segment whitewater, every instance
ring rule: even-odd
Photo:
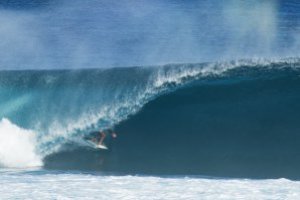
[[[41,166],[42,162],[41,157],[36,154],[36,137],[35,132],[22,129],[17,126],[12,124],[9,120],[3,118],[0,124],[0,141],[1,139],[0,146],[1,146],[0,151],[0,165],[3,167],[16,167],[14,168],[24,167]]]
[[[151,199],[205,199],[209,200],[218,199],[226,200],[235,199],[269,199],[273,200],[282,199],[290,199],[294,200],[299,199],[300,195],[299,191],[300,183],[297,181],[291,181],[286,179],[270,180],[228,179],[224,179],[185,177],[162,177],[140,176],[116,176],[106,175],[84,174],[76,172],[69,173],[67,172],[43,171],[2,170],[0,171],[1,181],[0,179],[1,186],[0,190],[2,199],[32,199],[105,199],[139,199],[144,200]]]

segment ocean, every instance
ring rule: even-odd
[[[205,1],[147,1],[108,1],[104,0],[80,1],[55,0],[51,1],[27,0],[29,1],[9,0],[0,3],[0,199],[212,199],[299,199],[300,135],[300,75],[299,32],[300,6],[297,1]],[[104,141],[109,150],[95,149],[87,140],[94,132],[111,129],[117,134],[116,138],[107,137]]]
[[[162,66],[73,70],[36,70],[0,71],[1,114],[2,118],[0,123],[1,143],[0,147],[1,165],[5,168],[0,172],[6,188],[16,188],[16,193],[20,189],[25,198],[50,198],[54,196],[64,198],[86,197],[92,199],[102,194],[104,199],[125,197],[129,199],[162,199],[166,194],[166,199],[172,199],[180,195],[184,198],[197,199],[201,196],[205,199],[214,199],[220,195],[221,199],[231,199],[230,195],[251,198],[247,193],[254,189],[256,197],[273,196],[277,200],[279,196],[297,199],[298,194],[285,187],[297,188],[299,176],[298,169],[300,162],[297,155],[299,145],[298,127],[300,90],[299,86],[300,80],[299,60],[294,58],[274,61],[260,60],[241,60],[237,62],[166,65]],[[85,139],[94,129],[114,128],[118,136],[110,145],[108,151],[95,149],[85,143]],[[2,189],[9,199],[16,194]],[[33,195],[28,187],[36,188],[37,196]],[[144,192],[140,191],[139,187],[150,188]],[[220,194],[214,190],[212,185],[220,189]],[[271,193],[277,188],[281,193]],[[50,194],[60,188],[57,194]],[[85,188],[81,193],[77,188]],[[153,198],[149,194],[156,194]],[[264,188],[266,184],[269,189]]]

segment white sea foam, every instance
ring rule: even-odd
[[[42,164],[41,158],[37,155],[36,150],[36,134],[32,131],[23,129],[12,123],[7,119],[2,119],[0,122],[0,165],[3,167],[21,168],[26,167],[30,167],[41,166]]]
[[[272,65],[277,65],[285,63],[292,67],[299,67],[299,58],[269,59],[255,58],[251,58],[253,59],[238,60],[218,62],[207,63],[200,66],[195,65],[191,68],[191,64],[183,64],[177,65],[169,70],[165,71],[163,67],[158,70],[154,80],[153,84],[155,88],[159,88],[166,84],[173,83],[179,85],[186,83],[184,80],[187,78],[191,78],[194,80],[207,76],[212,75],[220,75],[226,71],[244,66],[251,67],[255,67],[259,66],[260,68],[265,67],[272,67]],[[187,66],[190,65],[190,67]]]
[[[215,179],[199,178],[177,177],[172,178],[154,177],[128,176],[103,176],[87,174],[81,174],[59,173],[43,171],[22,173],[24,172],[0,171],[0,199],[46,199],[95,199],[108,200],[121,199],[132,200],[130,199],[149,200],[161,199],[172,200],[182,199],[195,200],[201,199],[208,200],[262,199],[275,200],[287,199],[290,200],[296,200],[300,199],[300,182],[283,179],[256,180],[242,179]]]

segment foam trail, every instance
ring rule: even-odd
[[[17,168],[32,167],[41,166],[42,162],[40,156],[36,154],[35,148],[36,144],[36,134],[32,131],[23,129],[15,125],[5,118],[0,121],[0,166],[5,167]]]

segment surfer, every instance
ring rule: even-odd
[[[111,147],[112,139],[114,139],[118,136],[117,135],[112,129],[104,129],[106,130],[99,129],[101,130],[91,132],[86,136],[84,138],[86,141],[97,148],[104,149],[108,149],[108,147],[104,144],[107,143],[109,147],[110,145]]]
[[[117,135],[112,129],[108,129],[108,130],[101,131],[100,129],[100,141],[99,139],[98,145],[100,145],[105,146],[104,141],[105,137],[106,139],[107,133],[113,138],[116,138],[117,136]]]

